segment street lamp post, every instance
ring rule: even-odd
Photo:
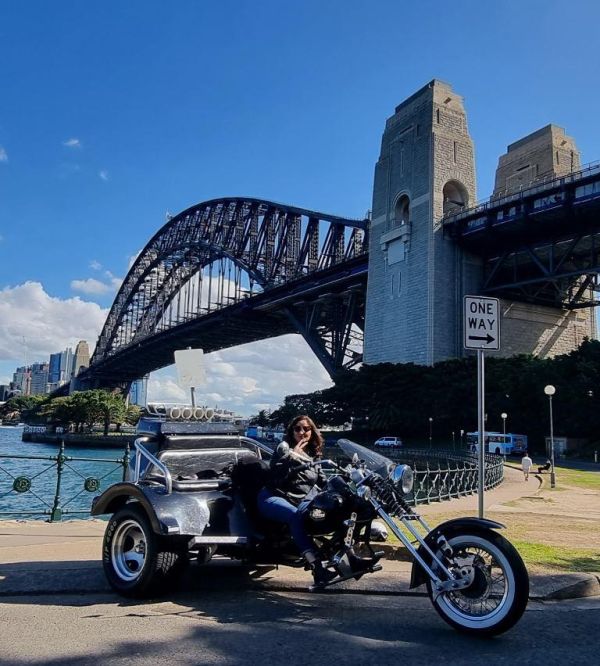
[[[453,452],[455,449],[455,431],[452,431],[452,438],[453,448]]]
[[[505,412],[501,413],[501,417],[503,421],[503,435],[506,435],[506,425],[507,413],[503,413]]]
[[[431,449],[432,445],[432,426],[433,418],[431,417],[429,417],[429,446]]]
[[[551,483],[551,487],[554,488],[556,484],[555,472],[554,457],[554,444],[553,423],[552,396],[556,393],[556,388],[552,385],[546,385],[544,389],[544,393],[548,396],[549,402],[550,429],[551,451],[551,475],[550,479]]]

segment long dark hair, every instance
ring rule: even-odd
[[[300,415],[291,420],[287,428],[285,434],[285,440],[292,449],[295,443],[294,432],[294,427],[301,421],[307,421],[311,429],[311,435],[307,452],[310,456],[314,458],[322,456],[323,448],[324,444],[322,435],[311,418],[306,415]]]

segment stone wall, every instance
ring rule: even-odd
[[[501,323],[501,351],[488,353],[492,356],[507,357],[522,353],[533,354],[542,358],[548,358],[571,352],[581,344],[585,337],[591,338],[595,335],[593,319],[589,310],[576,310],[570,311],[500,299]]]

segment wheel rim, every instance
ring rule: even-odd
[[[114,533],[111,546],[111,558],[115,572],[124,582],[133,582],[140,576],[145,564],[147,553],[147,541],[143,529],[137,521],[129,519],[119,524]]]
[[[509,611],[515,596],[515,580],[509,561],[501,550],[487,540],[474,536],[464,536],[449,540],[462,566],[467,565],[475,567],[473,583],[469,587],[459,591],[451,591],[439,596],[437,600],[439,607],[445,614],[466,626],[483,628],[498,623]]]

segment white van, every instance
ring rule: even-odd
[[[375,441],[374,446],[376,447],[397,448],[402,447],[402,440],[397,437],[382,437]]]

